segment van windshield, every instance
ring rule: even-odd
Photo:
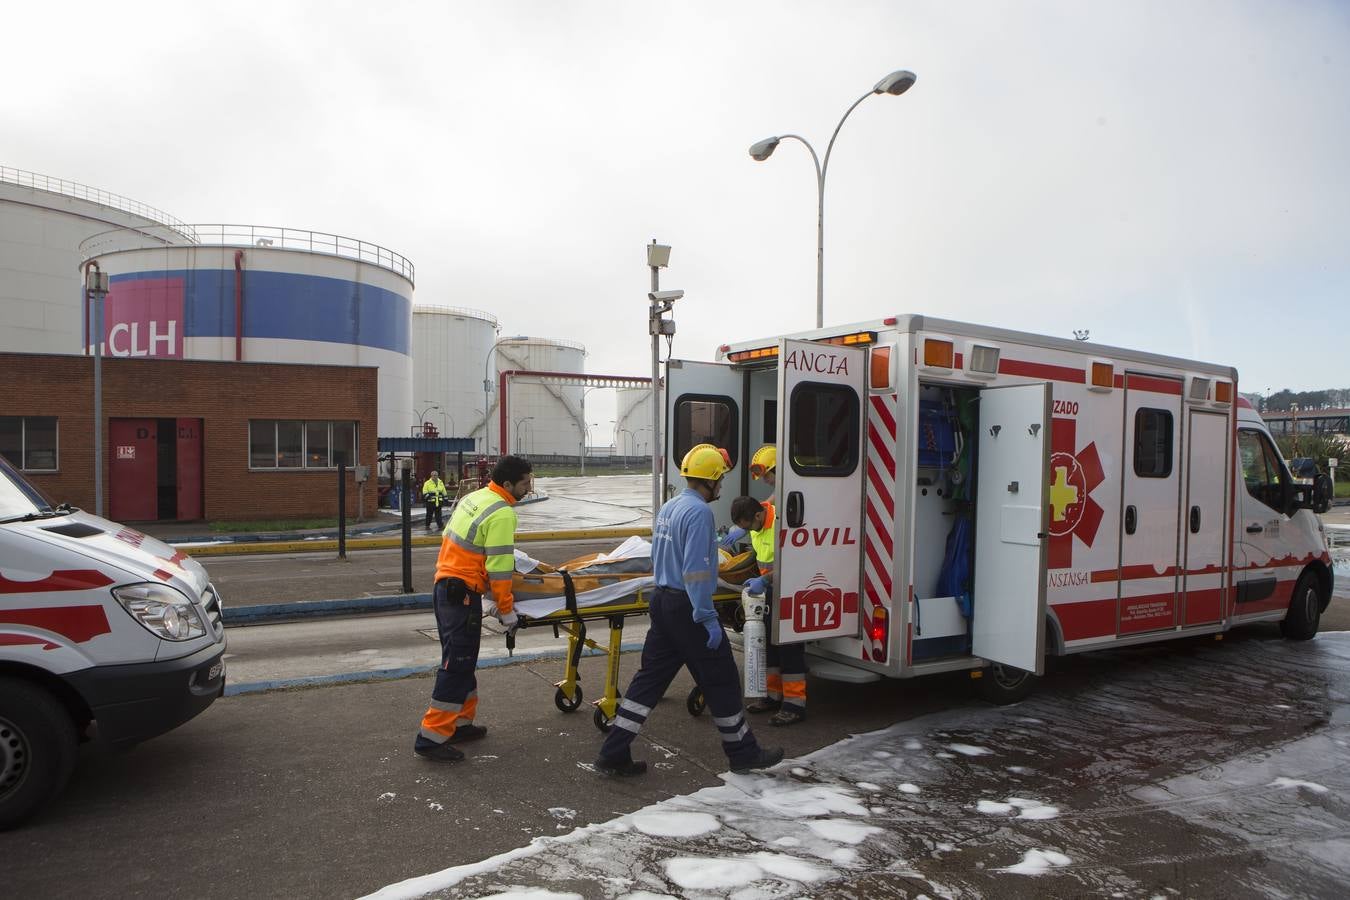
[[[0,521],[23,517],[29,515],[46,515],[52,512],[51,506],[38,491],[26,482],[11,466],[4,458],[0,456]]]

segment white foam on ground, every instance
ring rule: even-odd
[[[666,812],[658,814],[635,813],[628,817],[633,826],[645,834],[661,837],[687,838],[703,835],[717,830],[722,826],[715,815],[697,812]]]
[[[1068,856],[1053,850],[1033,849],[1026,851],[1020,862],[1002,870],[1010,873],[1033,876],[1043,874],[1052,868],[1070,865],[1072,861]]]

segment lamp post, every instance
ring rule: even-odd
[[[663,460],[656,452],[660,430],[660,359],[659,342],[662,335],[672,339],[676,329],[673,319],[666,319],[663,315],[671,310],[675,301],[683,297],[683,290],[659,290],[659,269],[669,266],[670,245],[658,245],[654,238],[647,248],[647,262],[650,270],[649,315],[649,333],[651,337],[651,383],[653,444],[652,463],[652,507],[651,512],[653,524],[661,503],[661,469]]]
[[[432,410],[440,410],[443,412],[439,406],[434,403],[419,411],[414,409],[417,420],[416,424],[413,428],[413,437],[417,437],[419,432],[421,431],[425,422],[425,416]],[[422,402],[430,402],[425,400]]]
[[[103,427],[101,362],[104,324],[104,300],[109,290],[109,275],[101,271],[97,262],[90,262],[86,268],[86,290],[94,307],[92,328],[94,397],[94,466],[95,514],[101,518],[104,514],[103,491]]]
[[[483,414],[484,448],[484,456],[490,452],[490,443],[489,420],[491,412],[491,400],[492,380],[489,374],[489,365],[493,355],[501,343],[512,341],[527,341],[529,336],[521,335],[500,338],[494,342],[485,358],[484,375],[484,385],[485,403]]]
[[[580,400],[580,416],[583,427],[586,425],[585,420],[585,398],[588,393],[599,388],[598,386],[591,387],[583,387]],[[586,449],[589,439],[588,428],[583,436],[581,448],[580,465],[580,475],[585,476],[585,465]]]
[[[816,327],[823,328],[823,226],[825,181],[833,145],[844,122],[855,108],[864,100],[875,94],[886,94],[897,96],[908,90],[916,82],[916,74],[907,70],[898,70],[889,74],[850,106],[838,123],[827,147],[823,163],[818,157],[814,148],[805,138],[795,134],[789,134],[767,138],[756,143],[748,149],[753,160],[760,161],[768,159],[782,140],[789,139],[796,140],[805,145],[811,154],[816,169],[818,190],[817,304]]]
[[[636,441],[634,433],[628,429],[619,427],[616,433],[620,435],[627,434],[628,438],[627,449],[624,453],[625,459],[625,468],[628,468],[628,457],[633,456],[633,451]]]

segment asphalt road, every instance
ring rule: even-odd
[[[1350,877],[1350,861],[1340,849],[1350,826],[1343,772],[1348,771],[1349,659],[1331,642],[1284,642],[1269,625],[1211,638],[1088,654],[1059,661],[1032,700],[1002,711],[973,702],[963,675],[857,686],[811,680],[811,719],[785,732],[759,726],[756,733],[799,757],[857,734],[901,723],[907,736],[927,746],[957,742],[990,746],[1000,765],[986,766],[948,752],[874,762],[880,778],[924,781],[922,803],[875,801],[883,847],[861,856],[850,880],[815,886],[813,896],[914,896],[942,883],[987,896],[1153,895],[1173,886],[1186,896],[1249,897],[1283,883],[1292,896],[1339,896]],[[87,744],[68,791],[26,828],[0,835],[5,896],[158,897],[351,897],[453,865],[467,864],[721,782],[724,762],[709,718],[691,719],[683,707],[690,681],[679,677],[644,729],[635,751],[655,765],[642,779],[602,780],[586,768],[600,741],[585,712],[565,716],[551,702],[559,664],[541,661],[482,670],[480,719],[492,730],[461,765],[434,765],[411,756],[412,738],[431,685],[428,677],[228,697],[171,734],[121,754]],[[1283,761],[1276,775],[1319,783],[1324,793],[1215,787],[1221,798],[1264,803],[1261,819],[1236,814],[1230,823],[1192,821],[1213,799],[1169,805],[1155,792],[1190,777],[1213,780],[1226,760],[1270,753],[1312,736],[1324,742],[1319,754]],[[1061,822],[997,822],[972,811],[974,796],[1002,798],[1014,791],[1073,809]],[[1002,878],[986,867],[1016,861],[1023,840],[1063,849],[1077,864],[1054,878]],[[482,897],[510,883],[546,887],[562,862],[545,855],[537,868],[515,869],[505,881],[486,876],[450,893]],[[831,770],[828,754],[774,770],[776,782],[860,780]],[[602,844],[588,865],[627,867],[628,851]],[[733,848],[678,847],[693,854],[763,851],[736,831]],[[606,882],[582,880],[558,887],[593,896],[613,895]],[[582,667],[587,695],[596,697],[602,666]],[[1003,763],[1043,773],[1030,783],[1009,778]],[[1233,822],[1264,830],[1260,839],[1233,837]],[[674,853],[669,842],[651,841],[643,853]],[[1301,852],[1318,854],[1318,865],[1301,865]],[[625,681],[636,661],[624,659]]]

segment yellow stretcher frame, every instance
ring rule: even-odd
[[[521,629],[543,626],[552,626],[556,638],[566,631],[568,642],[563,679],[555,684],[554,704],[563,713],[573,713],[580,707],[583,697],[579,679],[579,665],[583,648],[598,651],[606,654],[606,673],[604,695],[593,702],[593,725],[603,733],[610,730],[619,702],[619,667],[624,619],[647,614],[649,606],[646,594],[649,589],[639,589],[628,602],[581,607],[574,609],[565,608],[541,617],[520,616],[517,627]],[[609,633],[607,646],[603,646],[587,636],[586,621],[608,620]],[[702,692],[697,686],[688,698],[687,706],[691,714],[697,716],[703,709]],[[723,590],[713,594],[714,605],[733,602],[740,608],[741,595]]]

